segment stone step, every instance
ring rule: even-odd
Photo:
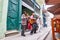
[[[7,38],[7,36],[11,36],[15,35],[19,33],[17,30],[9,30],[11,31],[7,31],[5,35]]]

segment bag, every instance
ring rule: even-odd
[[[31,19],[29,20],[30,24],[33,24],[35,21],[35,19]]]

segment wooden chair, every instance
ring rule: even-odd
[[[51,24],[52,22],[52,34],[53,40],[57,40],[55,36],[55,33],[60,33],[60,19],[54,18],[53,17]]]

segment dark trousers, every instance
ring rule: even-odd
[[[31,34],[34,33],[36,33],[36,28],[34,28],[31,30]]]
[[[31,34],[34,33],[36,33],[38,26],[35,22],[33,25],[32,23],[32,27]]]
[[[25,32],[26,25],[22,25],[21,30],[22,28],[21,35],[26,35],[24,34]]]

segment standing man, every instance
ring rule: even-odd
[[[21,17],[22,21],[21,25],[22,24],[21,30],[22,28],[21,35],[21,36],[25,36],[24,32],[25,34],[25,30],[27,25],[27,15],[26,11],[24,11]]]
[[[41,10],[43,11],[43,26],[46,27],[47,27],[47,17],[46,19],[47,15],[47,11],[45,9]]]

